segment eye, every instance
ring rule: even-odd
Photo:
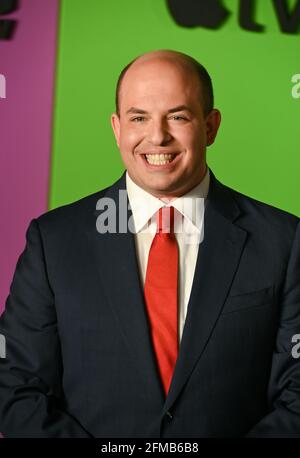
[[[141,116],[137,116],[139,117],[135,117],[130,120],[133,122],[141,122],[145,120],[145,117]]]
[[[187,118],[183,116],[178,115],[174,115],[173,117],[172,115],[172,119],[177,120],[186,120]]]

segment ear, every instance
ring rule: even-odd
[[[221,114],[219,110],[217,109],[212,109],[212,111],[207,115],[206,122],[207,145],[208,146],[209,146],[214,143],[217,134],[221,121]]]
[[[120,138],[120,121],[119,116],[115,113],[114,112],[111,116],[111,123],[112,127],[115,137],[118,146],[119,148]]]

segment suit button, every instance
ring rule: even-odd
[[[172,413],[169,411],[167,411],[165,415],[166,415],[166,417],[170,423],[172,421],[173,417]]]

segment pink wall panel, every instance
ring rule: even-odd
[[[17,11],[0,19],[9,18],[17,20],[17,26],[11,40],[0,40],[0,73],[6,77],[6,98],[0,98],[0,270],[0,313],[4,307],[17,259],[25,245],[25,232],[30,220],[47,210],[49,166],[50,162],[52,112],[58,11],[58,0],[20,0]]]

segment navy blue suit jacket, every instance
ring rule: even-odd
[[[18,262],[4,313],[0,319],[0,332],[6,338],[6,358],[0,359],[0,429],[6,437],[170,437],[300,437],[300,360],[292,357],[292,336],[300,333],[300,233],[299,218],[243,195],[221,184],[212,173],[204,220],[204,240],[200,246],[184,330],[171,386],[166,399],[159,376],[151,340],[136,256],[134,238],[132,232],[99,234],[96,229],[96,203],[102,197],[114,198],[118,211],[119,190],[126,188],[125,174],[111,187],[66,206],[51,211],[32,221],[27,232],[27,245]]]

